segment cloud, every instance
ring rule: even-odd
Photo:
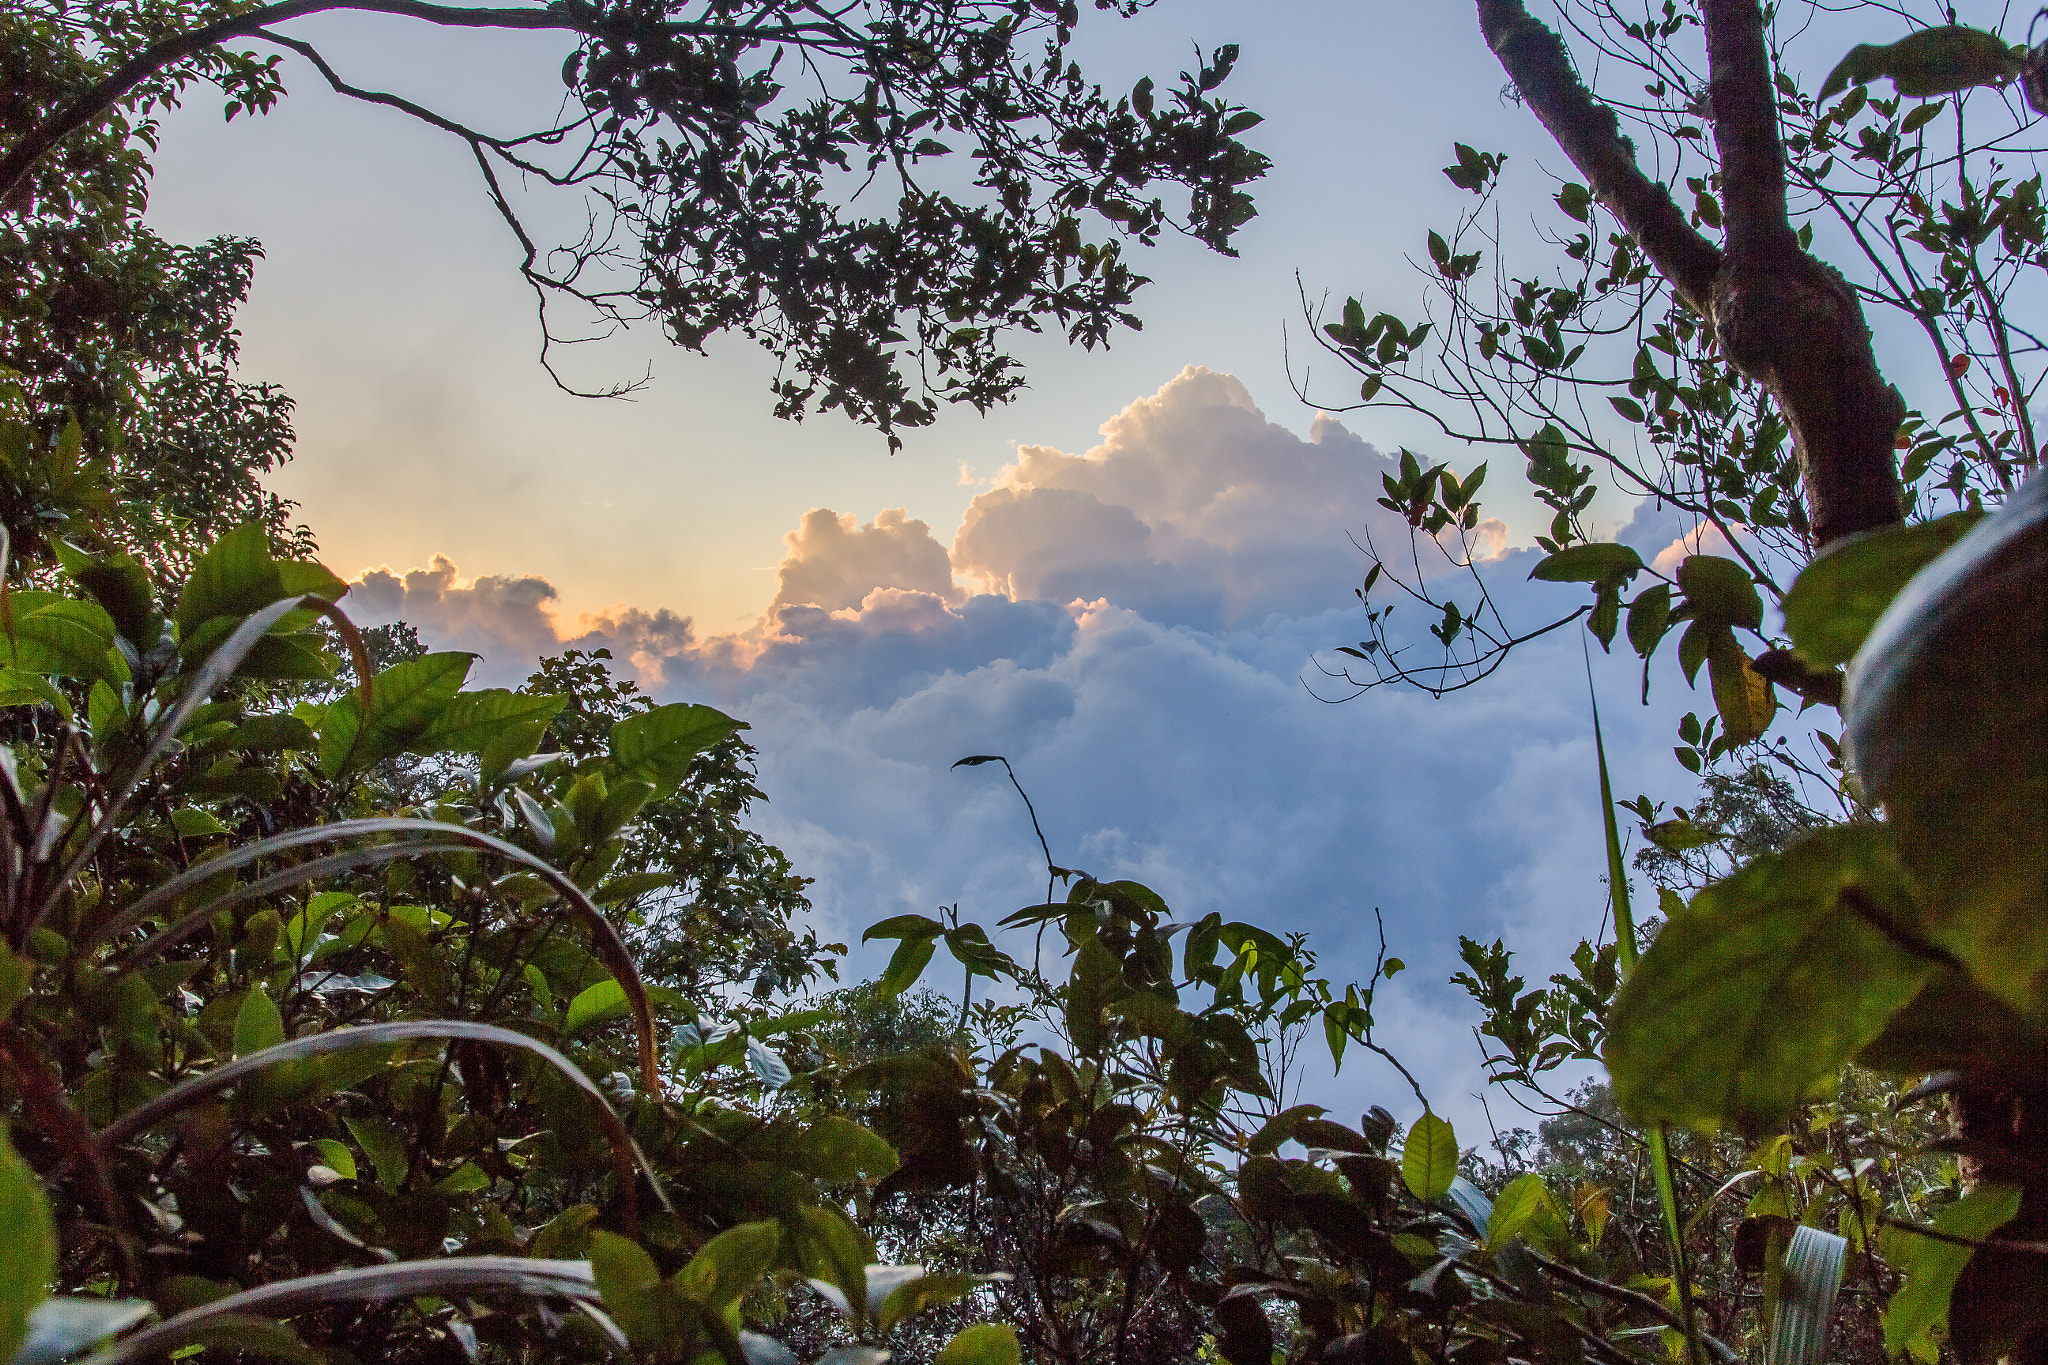
[[[894,589],[926,594],[945,602],[957,601],[960,595],[953,583],[945,549],[933,538],[928,524],[908,517],[902,508],[887,509],[863,527],[853,515],[838,516],[826,509],[812,508],[796,530],[783,537],[788,552],[778,569],[776,594],[768,610],[771,616],[785,607],[817,607],[833,610],[860,608],[872,590]]]
[[[1524,647],[1488,682],[1440,702],[1389,687],[1346,707],[1323,706],[1300,682],[1311,655],[1358,635],[1354,533],[1406,539],[1407,525],[1376,504],[1387,459],[1327,416],[1303,438],[1265,419],[1235,378],[1191,368],[1103,425],[1102,442],[1081,456],[1027,445],[972,502],[948,545],[901,508],[859,518],[814,508],[787,537],[774,595],[751,630],[703,638],[676,612],[617,609],[563,624],[548,614],[553,589],[536,578],[482,578],[464,585],[446,559],[402,577],[382,569],[356,587],[363,606],[409,618],[431,639],[529,666],[535,651],[606,646],[661,698],[711,701],[752,723],[767,794],[756,825],[810,877],[825,929],[850,943],[877,918],[949,904],[986,925],[1046,894],[1044,860],[1023,803],[997,770],[952,768],[967,753],[1007,754],[1032,798],[1055,862],[1152,884],[1184,918],[1212,912],[1311,935],[1326,972],[1341,981],[1370,975],[1383,913],[1389,949],[1415,969],[1387,986],[1379,1018],[1442,1112],[1482,1122],[1468,1094],[1481,1088],[1469,1005],[1449,986],[1460,934],[1524,948],[1523,974],[1539,982],[1606,916],[1597,790],[1579,636],[1561,630]],[[1654,709],[1611,705],[1606,738],[1620,788],[1669,793],[1686,780],[1669,753],[1672,710],[1696,703],[1659,673]],[[1487,569],[1497,606],[1524,630],[1577,606],[1576,588],[1526,581],[1532,551],[1512,551]],[[1313,1097],[1343,1107],[1416,1108],[1398,1078],[1363,1055]],[[1601,666],[1602,690],[1633,697],[1638,671],[1626,657]]]
[[[1406,525],[1376,502],[1393,463],[1326,414],[1317,418],[1306,440],[1265,418],[1237,378],[1190,366],[1152,396],[1136,401],[1101,427],[1103,442],[1081,456],[1027,444],[970,505],[952,547],[952,570],[979,591],[1059,601],[1109,599],[1159,621],[1210,630],[1232,628],[1273,612],[1292,613],[1342,602],[1359,563],[1352,538],[1372,534],[1405,538]]]

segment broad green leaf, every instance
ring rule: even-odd
[[[372,1164],[379,1182],[387,1191],[395,1193],[403,1187],[410,1165],[405,1140],[395,1127],[376,1117],[344,1116],[343,1121]]]
[[[209,812],[197,807],[183,806],[174,809],[171,813],[171,824],[180,838],[203,838],[230,835],[230,830]]]
[[[1894,1227],[1886,1230],[1887,1259],[1904,1273],[1905,1283],[1893,1296],[1883,1314],[1886,1352],[1895,1358],[1916,1342],[1946,1331],[1950,1299],[1958,1278],[1974,1251],[1970,1246],[1914,1234],[1908,1229]],[[1933,1228],[1951,1237],[1983,1240],[2018,1215],[2023,1191],[2016,1185],[1983,1183],[1935,1217]]]
[[[964,1328],[952,1338],[934,1359],[933,1365],[1020,1365],[1021,1353],[1013,1327],[1000,1323],[977,1323]]]
[[[944,933],[944,939],[951,955],[965,967],[970,974],[996,978],[1012,965],[1007,956],[996,950],[983,929],[977,924],[969,923]]]
[[[915,983],[934,954],[936,941],[933,937],[906,937],[898,946],[877,985],[878,995],[884,1000],[892,999]]]
[[[1832,1084],[1845,1061],[1882,1032],[1887,1020],[1913,997],[1932,971],[1932,963],[1901,946],[1892,933],[1915,925],[1916,913],[1895,849],[1882,829],[1866,826],[1838,826],[1816,831],[1780,854],[1766,854],[1732,876],[1701,891],[1682,914],[1674,914],[1619,990],[1609,1014],[1605,1053],[1619,1101],[1637,1119],[1688,1124],[1772,1124]]]
[[[1857,1054],[1857,1063],[1902,1077],[1952,1069],[1997,1074],[2021,1058],[2048,1056],[2048,1028],[2027,1018],[2003,1000],[1987,992],[1961,972],[1945,968],[1937,971],[1915,999],[1891,1018],[1880,1035]]]
[[[535,696],[503,689],[486,689],[457,693],[439,716],[418,739],[419,748],[422,753],[451,752],[478,754],[503,735],[531,730],[533,743],[537,745],[547,726],[567,703],[566,696]]]
[[[129,555],[116,553],[65,564],[67,572],[109,615],[119,632],[144,651],[155,646],[157,641],[151,637],[155,613],[155,590],[147,570]],[[59,557],[65,559],[64,549],[60,541]]]
[[[28,1334],[29,1314],[46,1296],[55,1265],[55,1230],[50,1208],[35,1176],[0,1130],[0,1360],[13,1360]]]
[[[1785,628],[1800,656],[1816,668],[1846,664],[1855,654],[1883,612],[1912,577],[1982,520],[1981,512],[1963,511],[1930,521],[1858,534],[1833,543],[1801,572],[1783,601]]]
[[[310,595],[319,597],[330,602],[337,602],[348,592],[348,584],[320,562],[308,560],[276,561],[275,567],[285,596],[302,597]]]
[[[1639,554],[1630,546],[1609,542],[1589,542],[1564,548],[1539,562],[1530,573],[1530,578],[1547,581],[1596,583],[1614,576],[1639,572],[1644,566]]]
[[[292,1327],[275,1319],[245,1314],[227,1313],[208,1317],[161,1339],[158,1344],[159,1351],[169,1351],[172,1359],[178,1358],[174,1348],[203,1346],[290,1362],[294,1365],[325,1365],[326,1358],[306,1344]]]
[[[1487,1248],[1496,1251],[1517,1237],[1539,1246],[1549,1246],[1564,1229],[1563,1214],[1540,1176],[1532,1172],[1517,1178],[1504,1188],[1493,1204],[1484,1229]]]
[[[989,1281],[986,1275],[941,1272],[927,1274],[921,1273],[890,1290],[876,1310],[878,1329],[885,1333],[893,1326],[930,1308],[952,1303]]]
[[[1722,719],[1724,734],[1731,743],[1742,744],[1755,740],[1766,732],[1778,708],[1771,683],[1755,670],[1749,657],[1735,641],[1731,633],[1724,630],[1715,632],[1708,654],[1709,679],[1717,710]]]
[[[125,677],[125,670],[114,664],[109,653],[115,637],[112,619],[97,604],[75,601],[58,601],[30,612],[17,611],[5,661],[23,672],[85,680]]]
[[[850,1183],[865,1176],[872,1179],[888,1175],[899,1167],[899,1158],[893,1147],[879,1135],[844,1115],[820,1114],[805,1125],[803,1131],[790,1140],[779,1156],[794,1168],[823,1181],[836,1184]]]
[[[69,700],[41,674],[0,665],[0,707],[23,705],[49,705],[67,720],[73,715]],[[96,725],[93,733],[100,733]]]
[[[353,1180],[358,1179],[358,1169],[353,1156],[345,1144],[330,1138],[317,1138],[311,1144],[319,1155],[322,1164],[334,1171],[344,1179]]]
[[[219,539],[196,562],[182,589],[175,617],[182,639],[190,645],[199,626],[218,617],[241,618],[286,597],[286,591],[270,551],[268,529],[258,521],[245,522]]]
[[[1691,555],[1679,564],[1675,577],[1697,619],[1727,627],[1754,630],[1761,626],[1763,615],[1762,600],[1747,569],[1735,560],[1713,555]]]
[[[599,1229],[589,1234],[589,1257],[593,1275],[606,1309],[636,1348],[660,1356],[672,1354],[681,1344],[680,1319],[653,1261],[639,1245],[617,1234]]]
[[[1459,1153],[1454,1129],[1449,1122],[1425,1110],[1407,1134],[1401,1156],[1401,1169],[1404,1182],[1412,1195],[1425,1204],[1434,1203],[1444,1197],[1456,1177]]]
[[[581,991],[570,1001],[564,1025],[564,1035],[572,1037],[590,1026],[627,1016],[629,1009],[628,999],[622,986],[613,978],[608,978]]]
[[[629,717],[614,724],[610,738],[611,756],[628,775],[651,781],[664,790],[671,790],[683,779],[696,755],[730,738],[745,726],[710,707],[693,704],[672,704]]]
[[[346,693],[329,706],[320,723],[319,763],[323,774],[333,778],[401,753],[427,730],[450,705],[477,656],[466,653],[438,653],[407,661],[385,670],[374,679],[372,710],[367,718],[362,715],[360,693]]]
[[[902,939],[918,937],[928,938],[937,936],[943,932],[943,926],[939,921],[920,914],[904,914],[887,919],[872,926],[863,933],[862,943],[877,939]]]
[[[234,1053],[238,1058],[285,1041],[285,1031],[278,1007],[259,983],[250,986],[246,991],[238,1011],[234,1031]]]
[[[760,1278],[776,1265],[782,1253],[783,1235],[781,1224],[773,1219],[740,1224],[709,1239],[675,1277],[678,1291],[713,1311],[721,1312],[739,1301]]]

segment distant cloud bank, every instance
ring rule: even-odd
[[[1342,708],[1317,703],[1300,682],[1312,654],[1357,637],[1358,538],[1405,544],[1406,524],[1376,503],[1392,461],[1331,418],[1319,416],[1305,439],[1266,419],[1236,378],[1192,367],[1102,425],[1102,442],[1081,455],[1028,445],[974,498],[948,544],[900,507],[868,519],[815,507],[787,536],[773,596],[750,630],[699,636],[686,616],[627,607],[558,620],[553,586],[533,576],[463,579],[444,557],[422,570],[366,572],[346,603],[366,623],[406,619],[436,646],[482,653],[481,677],[516,684],[540,653],[607,647],[658,697],[711,701],[752,722],[769,803],[757,823],[811,877],[824,927],[849,941],[883,915],[953,904],[986,923],[1044,894],[1044,870],[1027,819],[1008,784],[950,764],[970,752],[1008,754],[1037,805],[1058,862],[1149,882],[1189,917],[1214,910],[1284,929],[1309,929],[1333,977],[1366,976],[1379,944],[1372,911],[1385,912],[1390,949],[1416,968],[1383,989],[1384,1040],[1444,1088],[1437,1106],[1461,1113],[1481,1083],[1463,1000],[1445,987],[1461,933],[1523,945],[1535,981],[1603,921],[1602,859],[1581,650],[1572,631],[1545,637],[1483,685],[1440,703],[1389,688]],[[1657,709],[1612,705],[1608,737],[1620,787],[1670,797],[1684,779],[1668,751],[1672,713],[1702,704],[1661,680]],[[1528,626],[1576,603],[1569,589],[1525,582],[1532,552],[1505,551],[1506,527],[1483,525],[1496,601]],[[1355,1063],[1324,1103],[1402,1105],[1404,1090],[1387,1075]],[[1676,531],[1647,516],[1629,534],[1649,556],[1667,547]],[[1621,660],[1600,674],[1618,702],[1634,694],[1637,667]]]

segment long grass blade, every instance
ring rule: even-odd
[[[166,715],[126,781],[88,829],[84,839],[49,885],[45,906],[39,909],[38,918],[88,863],[93,853],[120,823],[120,817],[153,768],[193,714],[236,669],[255,646],[278,622],[295,611],[307,609],[307,603],[324,603],[324,598],[286,598],[251,615],[208,657]]]
[[[537,1039],[501,1026],[458,1020],[407,1020],[340,1028],[287,1041],[240,1057],[179,1083],[113,1122],[97,1136],[102,1149],[130,1140],[176,1112],[222,1092],[271,1066],[341,1051],[415,1039],[465,1039],[507,1046],[531,1052],[563,1074],[592,1100],[605,1127],[625,1179],[636,1167],[668,1206],[659,1179],[601,1089],[564,1055]]]
[[[1766,1365],[1821,1365],[1826,1351],[1829,1323],[1842,1279],[1848,1242],[1841,1236],[1803,1225],[1795,1228],[1782,1262],[1781,1286],[1766,1354]]]
[[[1647,1147],[1672,1263],[1672,1273],[1685,1326],[1689,1360],[1696,1365],[1705,1365],[1706,1357],[1694,1313],[1693,1292],[1666,1126],[1659,1122],[1646,1133]],[[1625,973],[1634,966],[1638,955],[1626,865],[1619,831],[1588,649],[1586,665],[1595,734],[1602,816],[1619,961]]]
[[[231,1294],[180,1314],[127,1337],[86,1358],[82,1365],[126,1365],[167,1352],[203,1333],[210,1324],[227,1318],[280,1317],[323,1307],[338,1301],[385,1301],[418,1297],[494,1293],[568,1299],[579,1304],[596,1304],[601,1300],[588,1261],[546,1260],[506,1256],[478,1256],[404,1262],[386,1266],[358,1267],[291,1279]]]
[[[275,874],[271,889],[392,857],[449,850],[451,845],[493,854],[533,872],[560,894],[587,930],[599,955],[623,990],[635,1023],[642,1087],[655,1094],[661,1087],[652,1005],[631,954],[610,922],[573,879],[539,857],[500,838],[454,824],[413,818],[381,817],[344,821],[292,831],[245,844],[190,868],[158,886],[81,938],[71,955],[75,961],[93,947],[141,922],[148,915],[215,877],[273,855],[307,846],[383,835],[416,836],[421,840],[401,855],[380,846],[323,859]],[[124,955],[123,969],[139,965],[192,931],[189,916]]]

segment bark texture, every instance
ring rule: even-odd
[[[1728,362],[1772,393],[1788,423],[1801,463],[1803,491],[1816,548],[1853,533],[1901,522],[1903,512],[1893,442],[1904,404],[1879,373],[1859,301],[1845,279],[1798,246],[1786,213],[1784,162],[1761,10],[1755,0],[1702,0],[1712,72],[1710,91],[1722,169],[1726,249],[1694,231],[1666,188],[1644,175],[1613,111],[1598,102],[1579,80],[1563,42],[1517,0],[1477,0],[1482,32],[1523,98],[1607,207],[1689,307],[1711,321]]]

